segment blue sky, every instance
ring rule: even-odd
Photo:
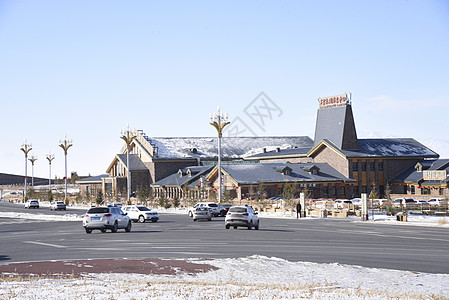
[[[18,149],[25,140],[31,142],[38,159],[35,165],[35,176],[48,177],[47,152],[55,153],[52,175],[64,176],[63,150],[58,147],[58,141],[66,135],[73,140],[74,146],[69,150],[68,169],[82,175],[103,173],[122,146],[120,130],[129,124],[132,128],[142,129],[150,136],[213,136],[217,133],[208,123],[209,113],[216,111],[218,105],[233,118],[244,119],[256,135],[291,136],[304,134],[313,138],[318,98],[351,92],[356,125],[359,137],[412,137],[426,142],[444,157],[449,157],[448,115],[449,107],[449,1],[242,1],[15,1],[1,0],[0,6],[0,96],[2,107],[0,119],[4,135],[0,142],[0,173],[24,174],[24,154]],[[251,124],[243,112],[262,91],[279,107],[278,113],[261,128]]]

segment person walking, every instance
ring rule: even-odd
[[[300,218],[301,205],[299,201],[297,201],[296,207],[297,219]]]

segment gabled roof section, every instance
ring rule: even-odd
[[[230,159],[243,158],[253,156],[257,154],[262,153],[264,148],[268,151],[274,150],[277,148],[283,149],[304,148],[311,148],[314,142],[307,136],[285,136],[283,137],[223,137],[222,142],[222,157]],[[153,159],[171,159],[194,158],[216,158],[218,152],[217,137],[160,137],[150,138],[146,137],[157,150],[157,156]]]
[[[446,177],[446,179],[439,181],[424,181],[423,177],[425,173],[419,170],[415,167],[419,165],[417,164],[428,167],[425,170],[423,166],[423,170],[428,171],[441,171],[445,170],[449,176],[449,159],[433,159],[431,160],[424,160],[409,168],[397,176],[390,180],[390,182],[395,182],[416,183],[423,184],[425,183],[430,185],[435,184],[440,184],[443,182],[449,182],[449,177]]]
[[[230,177],[232,181],[239,185],[264,183],[290,183],[295,182],[299,183],[308,182],[355,182],[355,180],[346,177],[326,163],[318,163],[314,164],[321,170],[315,175],[307,172],[302,168],[309,167],[313,164],[295,163],[257,163],[255,164],[226,164],[222,166],[223,173]],[[277,170],[286,168],[287,167],[292,171],[288,174],[279,173]]]
[[[149,170],[141,160],[137,154],[129,154],[129,162],[130,166],[129,170],[132,171],[140,171]],[[126,168],[128,169],[127,162],[127,155],[125,154],[117,154],[117,157],[125,167]]]

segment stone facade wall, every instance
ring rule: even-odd
[[[131,192],[137,192],[137,191],[141,186],[145,186],[149,187],[151,178],[149,171],[132,171],[131,174]]]
[[[327,163],[334,168],[339,172],[344,175],[344,176],[349,177],[349,161],[345,158],[340,155],[333,150],[327,147],[323,147],[322,149],[317,152],[313,158],[313,162],[316,163]]]

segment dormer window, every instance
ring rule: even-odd
[[[422,172],[423,168],[422,164],[418,163],[415,165],[415,169],[418,171],[416,172]]]
[[[182,170],[180,168],[178,171],[179,178],[182,178],[183,174]]]
[[[286,166],[282,166],[280,167],[276,167],[275,169],[278,173],[282,173],[284,175],[290,175],[292,170],[290,167]]]
[[[308,173],[313,175],[317,175],[319,171],[320,170],[318,166],[314,165],[309,166],[311,167],[305,168],[304,167],[304,171],[308,172]]]

